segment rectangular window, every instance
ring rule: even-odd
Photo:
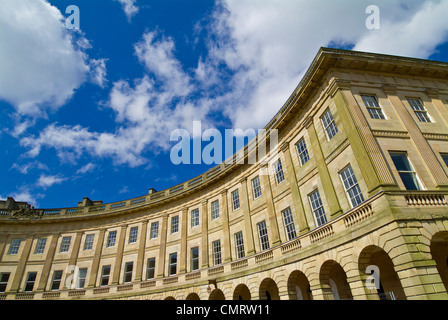
[[[245,257],[244,243],[243,239],[243,235],[242,231],[235,233],[235,239],[236,249],[237,259],[239,259]]]
[[[259,223],[258,222],[257,226],[259,237],[260,242],[261,250],[265,250],[269,249],[269,242],[267,230],[265,221],[263,221]]]
[[[211,204],[212,218],[213,220],[219,218],[219,200],[215,200],[217,201],[213,201]]]
[[[130,228],[129,244],[135,243],[137,242],[138,232],[138,226],[137,226]]]
[[[199,268],[199,247],[195,247],[191,248],[191,270],[198,270]]]
[[[102,267],[101,280],[101,286],[107,286],[109,285],[109,281],[111,269],[111,267],[110,265],[106,265]]]
[[[171,253],[169,256],[169,275],[175,275],[177,271],[177,253]]]
[[[328,109],[324,114],[321,120],[328,139],[329,140],[330,140],[335,136],[338,131],[334,119],[330,110]]]
[[[130,283],[132,281],[133,263],[134,262],[129,262],[125,263],[124,273],[124,277],[123,282],[126,283]]]
[[[239,196],[239,192],[238,189],[231,193],[232,199],[233,210],[236,210],[240,208]]]
[[[25,292],[29,292],[33,291],[35,280],[36,282],[37,272],[29,272],[26,279],[25,288],[24,290]]]
[[[62,278],[63,272],[62,270],[55,270],[53,274],[53,276],[51,286],[51,290],[59,290]]]
[[[199,209],[195,209],[191,211],[191,227],[195,227],[199,225]]]
[[[317,226],[320,226],[328,222],[327,221],[327,220],[323,205],[321,199],[320,194],[318,190],[315,190],[314,192],[310,194],[309,199],[313,213],[314,213],[315,220],[317,224]]]
[[[79,268],[78,278],[76,284],[76,289],[82,289],[84,288],[87,274],[87,268],[81,268],[80,270]]]
[[[349,166],[341,172],[341,178],[343,182],[345,190],[347,195],[350,200],[352,208],[353,207],[360,205],[363,201],[364,203],[364,199],[359,186],[356,178],[354,174],[353,170],[351,166]]]
[[[39,238],[37,242],[36,247],[34,253],[35,254],[40,254],[44,253],[44,251],[47,239],[45,238]]]
[[[284,176],[282,166],[280,158],[279,160],[275,162],[273,166],[274,170],[276,183],[279,184],[284,181]]]
[[[116,237],[117,233],[117,231],[113,230],[115,231],[110,231],[108,235],[107,246],[107,247],[111,247],[115,246]]]
[[[153,239],[158,237],[159,223],[160,222],[155,222],[151,224],[150,239]]]
[[[300,161],[300,162],[302,166],[309,161],[310,158],[309,155],[306,144],[304,139],[302,138],[298,143],[297,145],[296,145]]]
[[[406,153],[389,153],[401,178],[404,185],[407,190],[422,190],[424,189],[411,163],[410,162]]]
[[[9,255],[13,255],[17,254],[21,243],[21,239],[13,239],[11,242],[8,252]]]
[[[296,232],[292,215],[290,207],[289,207],[282,211],[282,213],[284,224],[285,227],[288,240],[292,240],[292,239],[296,238]]]
[[[63,237],[60,248],[60,252],[68,252],[69,250],[71,239],[71,237],[69,236],[65,237]]]
[[[363,101],[372,119],[385,119],[385,117],[381,107],[379,104],[377,97],[373,95],[361,95]]]
[[[220,240],[217,240],[212,243],[213,255],[213,257],[214,265],[218,265],[221,264],[221,247]]]
[[[7,285],[10,277],[10,273],[1,273],[0,276],[0,292],[4,293],[6,290]]]
[[[89,234],[87,235],[86,236],[84,246],[84,250],[91,250],[93,248],[93,244],[95,235],[93,234]]]
[[[155,276],[155,263],[156,259],[154,258],[149,258],[147,261],[147,279],[153,279]]]
[[[171,218],[171,233],[175,233],[178,232],[179,228],[179,216],[175,216]]]
[[[253,179],[252,180],[252,186],[254,197],[254,199],[258,198],[262,195],[261,190],[260,181],[259,176],[258,176]]]
[[[415,114],[421,123],[422,122],[432,122],[430,117],[427,111],[424,106],[423,102],[419,99],[408,99],[408,101]]]

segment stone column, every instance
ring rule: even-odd
[[[264,190],[263,194],[266,204],[267,215],[269,221],[270,227],[268,231],[270,234],[270,238],[271,246],[273,247],[281,243],[280,235],[279,234],[279,230],[272,193],[269,173],[268,163],[262,163],[262,170],[265,174],[261,174],[261,184]]]
[[[89,281],[87,288],[91,288],[95,287],[98,271],[103,245],[106,229],[100,229],[99,232],[98,238],[96,244],[95,251],[92,264],[90,276]]]
[[[231,254],[230,239],[229,218],[228,210],[227,197],[227,189],[226,189],[221,192],[221,194],[223,213],[222,219],[223,223],[224,244],[223,249],[224,247],[223,254],[223,263],[231,261]]]
[[[125,225],[126,226],[121,226],[119,240],[116,255],[113,274],[111,285],[115,285],[119,284],[120,275],[121,271],[121,267],[126,236],[126,232],[127,226]]]
[[[166,249],[167,229],[167,225],[168,215],[164,215],[163,217],[162,224],[160,232],[161,238],[159,248],[159,252],[157,276],[158,278],[164,277],[165,273],[165,259]]]
[[[300,234],[306,233],[310,230],[305,213],[300,192],[298,185],[295,169],[292,160],[290,148],[288,142],[281,146],[281,150],[284,154],[286,169],[286,176],[290,186],[291,195],[293,200],[293,205],[295,209],[296,217],[298,223],[299,233]]]
[[[188,208],[184,208],[182,211],[181,216],[181,232],[180,236],[181,242],[181,248],[179,256],[179,274],[184,273],[186,272],[187,258],[187,234],[188,212]]]
[[[147,230],[148,221],[144,221],[142,224],[142,229],[140,235],[138,250],[138,255],[136,265],[137,263],[136,270],[136,274],[135,281],[141,281],[143,277],[143,269],[145,253],[146,242]]]
[[[17,267],[14,276],[10,289],[10,292],[18,292],[20,288],[20,285],[22,281],[24,274],[23,274],[27,263],[32,244],[33,240],[33,236],[29,236],[25,241],[25,244],[19,259]]]
[[[202,263],[201,268],[208,268],[209,264],[208,242],[208,202],[205,198],[202,202],[202,230],[201,228],[202,233],[201,244],[202,244],[201,253],[201,259]]]
[[[42,271],[42,275],[41,276],[38,284],[37,291],[45,291],[45,289],[48,279],[50,275],[50,271],[54,257],[54,256],[56,249],[58,239],[58,235],[53,235],[52,234],[51,239],[46,256]]]
[[[79,252],[80,245],[82,237],[82,232],[77,232],[75,238],[74,244],[72,249],[69,261],[69,265],[76,265],[77,259]]]

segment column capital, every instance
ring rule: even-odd
[[[242,176],[239,180],[240,183],[246,183],[247,182],[247,178],[245,175],[243,178]]]
[[[286,152],[289,149],[290,145],[290,141],[288,141],[284,142],[280,147],[280,149],[282,152]]]

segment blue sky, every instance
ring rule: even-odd
[[[0,0],[0,200],[12,195],[18,201],[26,201],[40,208],[73,207],[84,197],[111,202],[145,195],[150,187],[161,190],[192,178],[212,167],[204,164],[174,165],[170,159],[170,150],[177,143],[169,140],[173,129],[185,129],[191,132],[193,121],[201,121],[202,129],[262,129],[291,94],[321,46],[325,46],[430,59],[448,62],[448,1],[394,0],[383,1],[321,0],[102,0]],[[80,30],[66,29],[66,7],[76,5],[79,9]],[[367,29],[366,24],[366,8],[374,3],[380,12],[379,29]]]

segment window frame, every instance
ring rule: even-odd
[[[89,250],[93,249],[94,240],[95,238],[95,234],[86,234],[83,250]]]
[[[159,225],[159,221],[156,221],[151,223],[150,238],[150,239],[154,239],[158,238]]]
[[[191,257],[190,261],[190,265],[191,271],[194,271],[199,270],[199,247],[197,246],[190,248]],[[196,251],[198,252],[195,252]]]
[[[191,211],[191,227],[193,228],[199,226],[199,210],[200,209],[196,208],[192,210]]]
[[[270,249],[269,239],[266,222],[265,220],[262,221],[258,223],[257,222],[257,227],[260,244],[260,248],[262,252],[263,251]]]
[[[61,241],[60,249],[59,251],[60,253],[64,253],[69,252],[70,247],[71,243],[71,236],[64,236]]]
[[[76,289],[83,289],[85,286],[85,282],[87,278],[87,272],[88,268],[80,268],[78,274],[78,276],[76,280]]]
[[[411,191],[420,191],[425,190],[424,186],[414,166],[408,156],[407,152],[397,151],[390,151],[389,154],[401,180],[406,190]],[[393,159],[393,154],[398,155],[403,155],[407,161],[409,166],[411,169],[410,171],[406,170],[398,170],[397,166],[394,160]],[[403,181],[402,173],[404,174],[408,174],[413,175],[413,179],[416,183],[417,189],[408,189],[404,180]]]
[[[317,188],[309,194],[308,197],[310,205],[316,225],[319,227],[327,223],[328,221],[320,194],[319,190]]]
[[[36,246],[34,252],[34,254],[42,254],[44,253],[47,240],[47,238],[43,237],[45,238],[39,238],[37,241]]]
[[[328,142],[329,141],[338,133],[338,129],[334,118],[332,113],[330,109],[328,108],[323,114],[321,118],[321,122],[322,124],[327,137]],[[329,122],[327,121],[330,120]]]
[[[17,255],[21,245],[22,239],[12,239],[8,250],[8,255]]]
[[[177,252],[174,252],[169,254],[168,273],[169,276],[176,275],[177,273]],[[172,272],[173,270],[174,267],[174,273]]]
[[[154,279],[155,277],[156,257],[152,257],[147,259],[146,277],[147,281],[149,279]],[[152,278],[151,276],[152,273]]]
[[[5,293],[11,274],[10,272],[1,272],[0,275],[0,293]],[[4,276],[6,276],[6,280],[5,281]]]
[[[56,291],[60,290],[60,286],[62,281],[63,274],[63,270],[54,270],[53,273],[52,280],[50,286],[50,290],[52,291]],[[60,277],[58,278],[55,277],[58,275],[60,275]],[[57,288],[56,286],[57,284]]]
[[[212,246],[213,262],[215,266],[218,265],[222,264],[222,252],[221,243],[220,239],[218,239],[212,242]]]
[[[127,261],[124,266],[123,279],[123,283],[131,283],[132,281],[133,272],[134,266],[134,262],[132,261]],[[130,266],[130,271],[129,269]]]
[[[173,234],[179,232],[179,215],[176,215],[171,217],[171,234]]]
[[[254,199],[256,199],[262,196],[261,185],[259,176],[255,176],[251,181],[253,193]]]
[[[220,214],[219,211],[219,200],[215,200],[211,202],[211,210],[212,220],[218,219]]]
[[[296,147],[297,152],[300,163],[301,166],[305,165],[310,159],[309,153],[304,137],[297,142]]]
[[[287,241],[290,241],[298,237],[297,236],[297,235],[291,209],[292,208],[288,207],[281,211],[281,212],[284,224]]]
[[[128,242],[129,244],[133,244],[137,243],[138,237],[138,226],[132,226],[129,233],[129,238]]]
[[[117,230],[112,230],[108,232],[107,244],[105,245],[109,248],[110,247],[114,247],[116,242],[117,234]]]
[[[371,119],[382,120],[387,120],[387,118],[382,108],[376,95],[366,94],[361,94],[361,97],[364,104],[371,118]]]
[[[37,277],[37,272],[35,271],[31,271],[27,273],[27,275],[24,287],[24,292],[33,292],[34,287]],[[30,280],[30,278],[33,274],[34,278],[35,279]],[[28,287],[31,286],[30,288]]]
[[[239,209],[240,207],[239,193],[239,189],[235,189],[235,190],[231,192],[232,204],[233,211],[235,211]]]
[[[340,171],[339,175],[342,181],[343,186],[347,197],[351,206],[351,208],[354,208],[358,206],[364,202],[365,200],[360,187],[357,179],[353,169],[351,165],[347,165],[344,169]],[[355,183],[347,188],[345,181],[349,181],[348,178],[352,178],[353,179]],[[344,180],[343,174],[348,170],[352,171],[351,172],[350,176],[345,179]],[[356,200],[358,196],[360,196],[362,200],[361,202],[355,204],[354,199]],[[354,189],[358,191],[354,196],[355,197],[352,197],[350,191]]]
[[[103,265],[101,270],[100,285],[101,286],[108,286],[109,284],[111,269],[111,265]],[[108,273],[106,275],[105,272],[106,268],[108,271]]]
[[[275,179],[277,186],[285,180],[281,159],[276,160],[273,165]]]
[[[235,247],[237,259],[240,259],[245,257],[245,252],[244,243],[243,232],[241,231],[237,232],[236,232],[234,236],[235,238]]]
[[[424,105],[424,102],[419,98],[407,98],[407,100],[410,106],[418,120],[423,123],[432,123],[434,122],[432,118]]]

